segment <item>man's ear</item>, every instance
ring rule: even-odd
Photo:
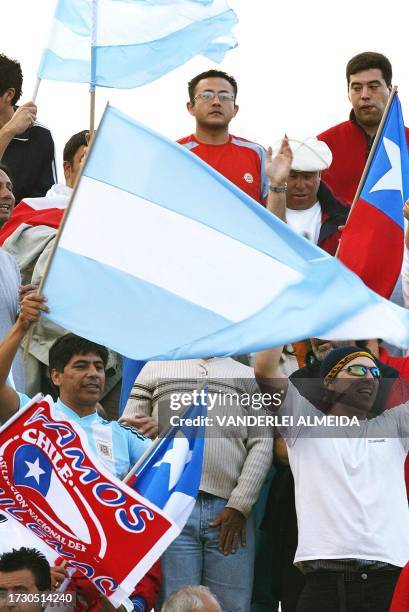
[[[61,372],[60,372],[54,368],[50,371],[50,377],[53,384],[57,387],[59,387],[61,383]]]
[[[193,116],[195,115],[194,109],[195,111],[195,106],[194,102],[189,101],[186,103],[186,107],[189,113]]]
[[[334,383],[332,379],[324,379],[322,385],[323,383],[323,388],[330,391],[334,389]]]
[[[235,104],[234,107],[234,112],[233,116],[234,118],[237,114],[239,110],[239,106]]]
[[[2,97],[3,97],[3,101],[4,101],[9,104],[11,104],[13,99],[15,95],[15,89],[13,88],[8,88],[4,93]]]
[[[63,161],[63,166],[64,176],[66,181],[70,178],[71,162],[67,161]]]

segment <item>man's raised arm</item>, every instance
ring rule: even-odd
[[[267,176],[269,180],[269,191],[267,203],[267,209],[283,221],[286,222],[286,197],[287,181],[290,173],[293,156],[288,140],[287,136],[285,136],[276,155],[273,158],[273,152],[271,147],[269,147],[266,156],[265,168]]]
[[[282,346],[276,348],[258,352],[256,356],[256,360],[254,368],[255,376],[258,384],[263,392],[270,393],[286,391],[288,384],[287,376],[283,373],[279,365],[282,351]]]
[[[36,293],[30,293],[24,297],[21,306],[19,317],[9,332],[0,344],[0,422],[4,422],[9,418],[18,410],[20,402],[17,392],[7,384],[7,379],[20,344],[22,340],[32,323],[38,320],[41,311],[48,312],[48,308],[45,304],[46,298]]]

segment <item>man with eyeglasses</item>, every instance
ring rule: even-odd
[[[407,403],[369,419],[380,384],[380,371],[371,353],[354,346],[334,348],[323,360],[320,370],[326,404],[326,414],[332,417],[353,417],[359,425],[331,427],[305,427],[301,418],[320,419],[324,414],[298,393],[292,382],[285,379],[279,368],[281,347],[257,354],[255,374],[263,393],[283,390],[284,398],[277,414],[284,424],[278,427],[287,447],[289,460],[295,482],[295,498],[298,526],[298,543],[294,563],[305,576],[306,584],[297,605],[297,612],[365,612],[387,612],[400,571],[409,557],[409,514],[403,472],[404,463],[409,447],[409,407]],[[283,421],[284,417],[290,418],[289,425]]]
[[[236,103],[237,91],[237,82],[233,77],[220,70],[209,70],[194,77],[188,84],[189,100],[186,105],[189,112],[195,119],[196,125],[195,133],[181,139],[177,141],[190,150],[258,202],[265,205],[268,191],[268,180],[266,176],[264,166],[265,152],[262,146],[243,138],[234,136],[229,133],[229,124],[236,115],[239,109]]]

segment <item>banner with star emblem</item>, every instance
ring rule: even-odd
[[[37,397],[0,428],[0,510],[17,521],[65,559],[67,569],[72,568],[82,571],[111,602],[115,606],[119,606],[133,590],[135,586],[179,533],[180,528],[157,507],[107,471],[91,453],[84,433],[77,426],[55,410],[52,399]]]
[[[396,92],[392,101],[358,200],[352,208],[345,228],[343,232],[338,255],[341,261],[361,278],[369,288],[386,298],[390,297],[398,279],[402,265],[404,242],[404,227],[403,206],[409,197],[409,154],[400,102]]]

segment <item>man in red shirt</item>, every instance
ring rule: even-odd
[[[265,205],[268,191],[268,182],[264,168],[265,151],[262,146],[246,139],[229,134],[229,124],[239,111],[236,103],[237,89],[237,83],[235,79],[224,72],[217,70],[209,70],[194,77],[188,84],[189,100],[187,107],[190,114],[196,119],[196,132],[177,141],[190,150],[258,202]]]
[[[317,138],[327,143],[332,152],[333,160],[330,168],[323,173],[322,178],[331,188],[336,198],[348,205],[352,203],[372,145],[392,88],[392,67],[390,61],[384,55],[374,52],[363,52],[350,59],[346,68],[346,75],[348,87],[348,96],[352,106],[349,120],[334,126],[320,134]],[[405,130],[409,143],[409,129]]]

